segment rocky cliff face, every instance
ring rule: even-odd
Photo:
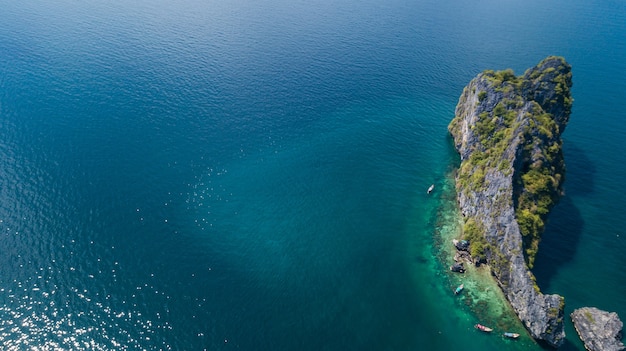
[[[620,351],[625,349],[624,345],[621,341],[622,335],[623,323],[615,312],[607,312],[591,307],[585,307],[575,310],[571,313],[571,317],[574,323],[576,329],[587,350],[594,351]]]
[[[563,297],[556,295],[545,295],[540,292],[530,271],[548,210],[555,204],[560,193],[564,170],[560,136],[568,121],[572,100],[570,95],[571,79],[571,67],[561,57],[548,57],[521,76],[515,76],[512,71],[485,71],[472,80],[462,93],[449,129],[461,158],[461,164],[456,179],[459,206],[464,219],[464,237],[471,242],[470,251],[475,260],[487,262],[511,305],[533,337],[556,347],[561,345],[565,336],[563,328]]]

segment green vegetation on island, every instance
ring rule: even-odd
[[[571,68],[562,57],[550,56],[518,77],[509,69],[501,71],[486,70],[470,81],[459,99],[454,118],[448,127],[461,158],[461,163],[456,176],[457,197],[460,211],[464,219],[463,237],[470,242],[469,250],[474,262],[485,262],[513,308],[533,337],[556,347],[562,344],[565,337],[563,324],[564,300],[561,296],[542,294],[531,271],[548,214],[559,199],[565,171],[560,137],[568,122],[572,103],[570,88],[572,84]]]
[[[457,189],[465,192],[478,191],[490,185],[489,172],[500,172],[506,176],[513,174],[514,192],[512,199],[497,199],[507,206],[512,202],[515,207],[515,215],[524,240],[524,251],[527,265],[532,268],[547,215],[559,198],[565,170],[561,148],[560,131],[566,124],[558,122],[560,117],[569,115],[572,103],[570,94],[571,80],[571,70],[563,58],[558,58],[559,66],[541,64],[555,57],[550,57],[521,76],[516,76],[511,69],[499,71],[488,70],[479,75],[477,83],[466,87],[459,104],[457,115],[450,125],[451,134],[458,133],[468,100],[474,97],[477,105],[474,123],[470,126],[472,135],[479,141],[474,144],[468,158],[463,160],[457,175]],[[491,247],[483,234],[484,229],[472,218],[465,218],[464,238],[471,243],[470,251],[474,258],[484,260],[486,252]],[[509,150],[515,138],[520,138],[522,150]],[[537,93],[537,88],[542,89],[550,88],[550,94],[541,90]],[[511,164],[514,159],[519,165]],[[495,202],[495,210],[499,207]]]

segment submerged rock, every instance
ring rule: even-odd
[[[454,240],[453,243],[456,249],[460,251],[468,251],[469,249],[470,243],[466,240]]]
[[[618,351],[626,349],[622,341],[621,343],[623,323],[615,312],[606,312],[593,307],[584,307],[573,311],[570,315],[577,331],[587,350],[592,351]]]
[[[468,251],[465,251],[457,250],[453,258],[455,262],[460,263],[466,262],[471,263],[472,263],[472,259],[471,256]]]
[[[455,262],[450,268],[451,271],[459,273],[464,273],[465,271],[465,270],[464,266],[462,262]]]
[[[571,67],[563,58],[551,56],[547,58],[521,76],[515,76],[511,70],[497,72],[485,71],[472,80],[462,93],[449,129],[461,158],[461,164],[456,177],[457,198],[464,221],[464,239],[470,242],[469,250],[475,261],[488,263],[503,292],[518,316],[533,337],[557,348],[564,342],[563,315],[564,299],[558,295],[545,295],[541,293],[530,270],[534,261],[546,217],[550,209],[558,200],[564,175],[564,164],[561,149],[561,135],[569,118],[572,100],[570,95],[571,79]]]

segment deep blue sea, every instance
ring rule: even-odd
[[[626,3],[620,0],[479,1],[441,0],[262,0],[0,1],[0,349],[11,350],[543,350],[524,333],[516,342],[476,331],[471,326],[487,317],[467,300],[450,294],[457,281],[447,271],[440,230],[455,220],[455,201],[450,175],[459,162],[446,129],[463,88],[480,70],[513,68],[519,75],[548,55],[562,55],[573,65],[573,112],[563,140],[567,171],[564,197],[551,215],[534,272],[543,291],[565,295],[567,315],[577,307],[594,306],[626,316],[626,195],[623,178],[626,173],[626,108]],[[584,350],[567,316],[565,350]],[[425,190],[434,182],[436,191],[428,197]]]

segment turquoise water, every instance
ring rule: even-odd
[[[503,322],[481,311],[490,306],[468,304],[472,291],[456,299],[451,293],[460,278],[447,274],[442,233],[454,227],[454,198],[448,176],[458,162],[446,130],[463,86],[481,70],[511,68],[520,73],[548,55],[563,55],[573,65],[575,103],[564,146],[567,168],[566,195],[551,217],[535,270],[542,290],[565,295],[567,312],[587,304],[626,315],[626,273],[620,265],[626,244],[625,192],[620,188],[626,165],[622,127],[625,113],[619,104],[625,100],[626,4],[616,1],[494,1],[295,1],[202,1],[12,2],[0,0],[0,281],[0,341],[4,349],[175,350],[451,350],[541,350],[525,335],[517,342],[478,333],[471,326],[478,321],[499,327]],[[566,350],[584,350],[568,321]],[[434,182],[437,188],[431,197],[424,192]]]

